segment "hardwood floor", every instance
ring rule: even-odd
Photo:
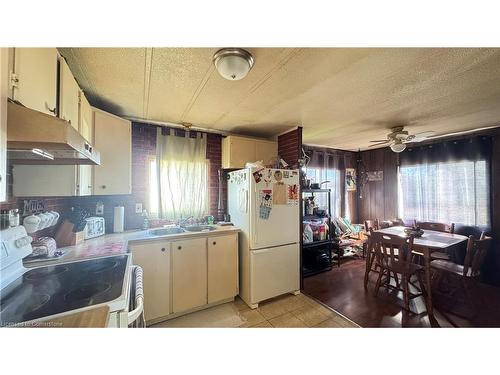
[[[309,277],[304,279],[304,292],[331,307],[363,327],[431,327],[425,308],[425,304],[421,296],[410,302],[411,313],[403,312],[402,293],[381,287],[378,297],[373,294],[377,274],[371,273],[367,291],[363,285],[365,263],[364,259],[350,259],[343,262],[340,268],[334,268],[330,271]],[[435,317],[440,327],[500,327],[500,315],[494,311],[500,311],[500,289],[482,285],[476,292],[481,302],[480,312],[477,316],[469,320],[461,318],[449,312],[448,307],[445,312],[437,306],[445,306],[446,301],[441,301],[435,294]]]

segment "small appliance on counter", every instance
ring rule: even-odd
[[[99,217],[93,216],[94,217],[89,217],[85,219],[86,223],[87,223],[85,229],[84,240],[89,239],[104,235],[105,233],[105,220],[103,217]]]

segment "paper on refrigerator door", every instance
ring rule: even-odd
[[[298,205],[298,186],[297,184],[293,184],[291,185],[287,185],[288,190],[287,203],[287,204],[292,205]]]

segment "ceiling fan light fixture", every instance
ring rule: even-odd
[[[223,78],[234,81],[243,79],[246,76],[253,66],[255,61],[253,55],[249,52],[240,48],[222,48],[214,54],[213,61],[216,68],[219,73]]]
[[[391,150],[394,152],[398,153],[403,152],[406,148],[406,144],[401,141],[396,141],[390,145]]]

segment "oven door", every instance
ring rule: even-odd
[[[129,304],[128,321],[128,328],[145,328],[144,307],[143,280],[143,271],[141,267],[137,266],[133,266],[132,273],[130,300]]]

